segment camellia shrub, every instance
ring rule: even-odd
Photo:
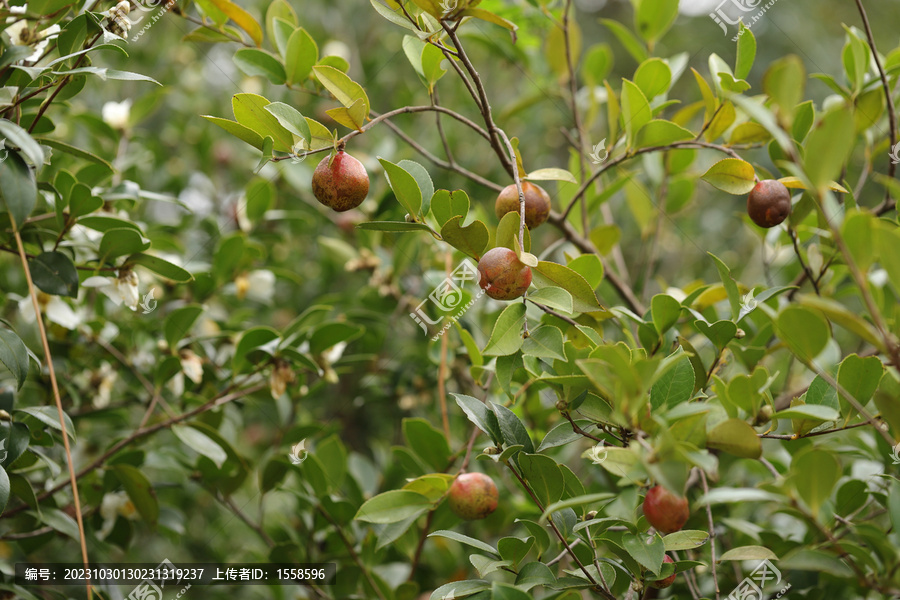
[[[596,27],[571,0],[389,0],[338,4],[279,0],[254,8],[223,0],[84,8],[58,0],[0,8],[0,135],[6,138],[0,170],[1,361],[8,371],[0,397],[0,564],[8,597],[69,597],[12,579],[15,562],[335,563],[334,581],[284,587],[209,587],[211,597],[526,600],[677,598],[889,598],[900,594],[900,337],[900,232],[896,213],[900,51],[872,33],[873,6],[857,0],[836,63],[844,72],[809,74],[810,61],[793,54],[757,62],[758,38],[742,21],[727,58],[672,39],[682,23],[677,0],[638,0],[612,7]],[[240,92],[213,91],[160,112],[163,93],[105,107],[101,118],[77,102],[104,81],[161,87],[185,101],[192,60],[153,77],[114,66],[155,34],[162,15],[183,41],[229,58]],[[87,597],[128,597],[111,582],[92,582]],[[215,211],[197,198],[217,197]]]

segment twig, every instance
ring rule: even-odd
[[[785,440],[790,441],[830,434],[866,426],[873,426],[872,422],[867,421],[843,427],[806,433],[802,435],[795,434],[791,435],[771,434],[757,434],[758,438]],[[873,425],[878,429],[879,429],[877,422]],[[880,418],[876,416],[875,419]]]
[[[720,599],[720,593],[717,575],[716,560],[716,550],[715,546],[716,534],[715,527],[710,504],[707,502],[706,507],[708,522],[710,540],[711,562],[711,568],[716,596],[716,600]],[[701,480],[705,495],[709,495],[709,489],[707,479],[703,469],[699,469]]]
[[[573,326],[577,326],[579,324],[571,318],[563,315],[554,310],[547,307],[526,297],[526,299],[533,304],[546,313],[560,319]]]
[[[813,274],[811,269],[803,258],[799,246],[799,241],[797,233],[792,227],[788,226],[788,232],[792,242],[795,253],[803,270],[812,284],[816,295],[821,295],[817,280]]]
[[[360,557],[340,526],[322,506],[318,504],[317,508],[323,516],[335,529],[354,561],[360,569],[369,584],[381,600],[387,600],[383,593],[374,580],[370,571],[362,561]]]

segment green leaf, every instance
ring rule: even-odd
[[[739,159],[729,158],[715,163],[701,178],[717,188],[730,194],[737,195],[748,194],[755,185],[755,170],[748,162]]]
[[[270,82],[276,85],[283,85],[286,80],[285,68],[278,59],[267,52],[256,48],[242,48],[237,50],[233,56],[233,60],[237,67],[245,74],[249,76],[259,76],[267,78]]]
[[[742,23],[741,21],[737,46],[737,53],[734,74],[735,78],[740,79],[747,79],[754,63],[756,55],[757,45],[755,37],[751,30]]]
[[[707,434],[707,447],[720,450],[739,457],[756,459],[760,457],[762,452],[761,442],[753,428],[743,420],[733,418],[722,422],[711,429]]]
[[[625,533],[622,538],[622,545],[629,555],[633,558],[641,565],[655,574],[658,574],[663,562],[665,555],[665,548],[663,540],[658,533],[649,538],[644,534]]]
[[[651,407],[655,409],[662,406],[674,407],[689,400],[693,394],[695,382],[695,372],[689,359],[685,358],[677,362],[675,367],[664,373],[656,382],[651,389]]]
[[[806,79],[806,72],[802,62],[796,55],[789,55],[773,62],[763,77],[763,89],[771,98],[788,123],[792,122],[794,108],[802,101]]]
[[[573,299],[571,294],[567,291],[561,288],[552,286],[547,286],[528,293],[528,299],[533,302],[568,313],[573,313]]]
[[[404,221],[369,221],[360,223],[356,225],[358,229],[401,233],[403,232],[426,231],[432,231],[430,227],[423,223],[412,223]]]
[[[583,508],[596,505],[599,503],[607,501],[615,498],[615,494],[607,492],[599,493],[587,494],[561,500],[545,506],[545,509],[541,516],[540,522],[545,522],[548,517],[563,510],[578,507]]]
[[[841,467],[837,458],[830,452],[820,447],[810,447],[796,455],[791,464],[791,476],[798,494],[810,508],[814,515],[818,514],[821,507],[828,499],[834,486],[841,476]]]
[[[51,148],[94,163],[103,167],[111,174],[114,171],[112,165],[104,159],[88,151],[55,139],[47,138],[35,138],[35,141],[44,146],[47,146]],[[132,117],[136,111],[132,108]]]
[[[317,327],[311,336],[309,341],[310,345],[310,351],[314,354],[320,354],[337,344],[341,342],[348,342],[357,338],[364,334],[365,328],[359,325],[343,322],[333,322],[321,324]]]
[[[498,444],[502,443],[503,439],[502,433],[496,415],[481,401],[470,396],[455,393],[451,393],[460,407],[465,413],[469,420],[490,437],[494,444]]]
[[[439,225],[443,227],[449,220],[455,216],[461,217],[464,221],[468,213],[470,202],[468,196],[465,191],[461,190],[450,192],[446,190],[439,190],[433,194],[431,201],[431,210]]]
[[[409,160],[403,160],[396,164],[403,169],[415,179],[422,196],[422,206],[420,212],[421,215],[426,215],[430,210],[431,200],[434,194],[434,185],[430,175],[426,169],[419,163]]]
[[[423,195],[416,178],[402,167],[379,157],[379,161],[385,170],[388,181],[395,196],[402,206],[407,210],[408,214],[418,216],[422,210]]]
[[[288,153],[292,152],[294,140],[292,134],[280,124],[278,120],[264,108],[269,105],[270,101],[260,95],[245,93],[233,95],[232,102],[232,107],[235,118],[238,123],[250,129],[260,136],[260,143],[258,148],[262,149],[264,137],[272,137],[275,150]]]
[[[653,118],[649,103],[640,88],[633,82],[623,79],[623,84],[621,96],[622,118],[626,134],[628,148],[634,148],[638,133]]]
[[[842,361],[838,370],[837,381],[860,405],[865,406],[873,397],[885,373],[885,368],[880,359],[875,356],[862,358],[855,354],[851,354]],[[845,414],[850,414],[851,409],[848,403],[841,396],[841,402]]]
[[[523,346],[522,328],[525,321],[526,306],[519,302],[508,305],[496,320],[489,339],[482,352],[484,356],[503,356],[515,353]]]
[[[715,263],[728,298],[732,313],[732,318],[737,322],[741,311],[741,299],[737,284],[732,275],[729,267],[720,259],[712,253],[708,253]]]
[[[483,580],[466,580],[462,581],[455,581],[438,587],[431,595],[429,600],[446,600],[466,597],[491,589],[491,583]],[[483,600],[483,598],[478,599]]]
[[[0,465],[0,516],[5,511],[11,492],[11,488],[10,479],[5,468]]]
[[[464,227],[460,227],[464,217],[454,216],[449,219],[441,229],[441,236],[448,244],[477,260],[481,257],[490,240],[490,235],[486,225],[482,221],[476,220]]]
[[[640,36],[646,41],[651,43],[661,38],[674,22],[678,14],[679,0],[641,0],[637,5],[635,13],[635,28]]]
[[[473,547],[496,557],[500,557],[499,551],[491,545],[479,540],[453,531],[445,530],[438,530],[429,534],[428,537],[439,537],[449,539]]]
[[[35,407],[18,408],[16,410],[30,415],[46,425],[61,432],[62,430],[59,419],[59,413],[57,407],[43,406]],[[75,438],[75,428],[68,414],[63,411],[63,417],[68,435],[74,442]]]
[[[719,557],[718,561],[771,560],[778,560],[778,556],[773,552],[767,548],[760,546],[750,545],[730,549]]]
[[[683,530],[665,536],[663,539],[664,548],[666,552],[673,551],[690,550],[704,545],[709,540],[709,533],[705,531],[695,530]]]
[[[527,592],[537,586],[553,587],[558,580],[549,567],[543,563],[538,561],[533,561],[522,566],[518,573],[515,582],[515,586]]]
[[[16,151],[7,151],[7,158],[0,163],[0,208],[5,208],[18,228],[22,227],[25,221],[34,209],[37,199],[37,187],[34,174]]]
[[[287,81],[292,84],[303,83],[310,75],[314,66],[318,61],[318,48],[312,37],[302,27],[295,30],[288,41],[285,57],[285,69]]]
[[[804,405],[799,405],[783,410],[777,412],[772,415],[772,419],[782,419],[814,420],[820,422],[835,421],[840,418],[840,414],[836,409],[829,406],[813,404],[806,404]]]
[[[653,57],[645,61],[639,66],[634,75],[634,82],[641,90],[646,98],[652,101],[655,97],[663,94],[667,92],[671,83],[672,75],[670,67],[661,59]],[[652,3],[655,0],[648,0]]]
[[[107,231],[102,238],[99,247],[99,255],[104,262],[107,260],[121,256],[142,252],[150,247],[150,241],[146,239],[139,233],[133,229],[129,228],[118,228]]]
[[[44,153],[39,143],[24,129],[18,125],[6,119],[0,119],[0,139],[6,139],[6,147],[14,146],[20,149],[20,153],[26,157],[32,164],[38,174],[41,170],[45,161]]]
[[[648,57],[647,51],[642,43],[632,32],[619,22],[612,19],[600,19],[600,22],[608,28],[615,36],[628,53],[639,63],[645,61]]]
[[[491,401],[491,408],[496,416],[503,439],[507,445],[520,445],[524,446],[524,451],[528,453],[534,453],[534,448],[533,443],[525,427],[519,418],[509,409]]]
[[[491,600],[533,600],[532,596],[511,585],[493,581],[491,589]]]
[[[261,150],[263,146],[263,137],[255,131],[248,127],[237,122],[222,118],[206,115],[200,115],[205,119],[215,124],[232,135],[258,149]]]
[[[431,502],[424,496],[418,493],[406,490],[392,490],[375,496],[363,503],[354,518],[371,523],[384,524],[393,523],[422,514],[431,508]]]
[[[542,168],[528,173],[524,179],[535,181],[565,181],[570,183],[577,184],[577,181],[575,177],[570,171],[559,168]]]
[[[576,312],[590,312],[602,310],[596,295],[588,282],[582,275],[570,268],[556,263],[545,261],[540,261],[537,267],[532,270],[534,283],[539,288],[550,286],[562,288],[570,293],[573,299],[573,307]]]
[[[211,438],[202,432],[192,427],[186,425],[176,424],[171,428],[174,435],[186,445],[201,455],[206,457],[213,461],[217,467],[221,469],[227,457],[225,450]]]
[[[775,322],[775,328],[778,336],[801,361],[808,363],[822,352],[831,336],[829,324],[820,312],[794,305],[786,307],[779,312]]]
[[[704,335],[720,350],[724,348],[730,341],[734,339],[737,332],[737,326],[731,320],[721,320],[711,324],[698,320],[693,323],[697,330]]]
[[[518,26],[506,19],[494,13],[478,8],[468,8],[461,12],[461,16],[473,17],[502,27],[514,33],[518,30]]]
[[[116,475],[128,496],[143,519],[151,526],[155,526],[159,515],[159,506],[156,495],[149,481],[140,470],[130,465],[124,464],[117,464],[110,467],[111,471]]]
[[[251,357],[258,349],[267,354],[272,353],[267,350],[279,337],[278,331],[268,327],[256,327],[247,330],[242,334],[236,345],[232,362],[233,369],[235,373],[239,373],[250,367],[259,361]]]
[[[354,104],[357,100],[362,100],[364,111],[364,117],[368,117],[370,106],[369,100],[363,88],[338,69],[328,66],[314,66],[313,72],[318,81],[342,104],[348,108]]]
[[[14,376],[16,380],[18,389],[21,389],[28,375],[28,351],[23,341],[13,331],[6,329],[0,329],[0,360]]]
[[[566,360],[562,330],[549,325],[544,325],[530,332],[529,337],[525,339],[522,345],[522,353],[526,356],[532,356],[544,359],[556,359],[564,361]]]
[[[292,107],[284,103],[278,102],[274,102],[264,106],[265,110],[274,116],[278,121],[280,125],[290,132],[305,140],[309,145],[311,142],[311,134],[309,126],[303,115],[298,111]]]
[[[529,487],[541,503],[545,507],[559,500],[565,488],[564,478],[556,461],[546,455],[538,454],[521,453],[517,457],[518,464],[522,475]]]
[[[818,189],[826,186],[840,177],[841,172],[854,146],[855,132],[855,125],[852,111],[840,106],[826,113],[821,122],[810,134],[805,144],[804,169],[811,183]]]
[[[203,311],[203,307],[195,304],[182,307],[171,312],[165,319],[163,328],[165,338],[169,348],[173,351],[177,348],[178,342],[188,334],[194,323]]]
[[[73,262],[66,254],[54,251],[40,253],[41,254],[28,261],[34,283],[38,288],[48,294],[72,297],[77,297],[79,282],[77,271]]]
[[[822,313],[829,321],[842,327],[854,333],[881,351],[886,352],[883,339],[869,322],[837,301],[829,298],[812,295],[803,294],[796,297],[796,301],[802,306]],[[884,262],[884,255],[881,262]]]
[[[675,142],[684,141],[694,139],[695,135],[688,130],[670,121],[656,119],[651,121],[644,125],[638,134],[635,146],[637,149],[650,147],[665,146]]]
[[[129,263],[142,266],[165,278],[178,283],[187,283],[194,279],[192,275],[185,269],[158,257],[144,253],[138,253],[129,257]]]
[[[402,430],[408,446],[424,461],[438,472],[444,471],[448,466],[450,459],[451,451],[447,440],[441,432],[424,419],[418,418],[407,418],[402,420]]]
[[[681,304],[672,297],[664,294],[656,294],[651,301],[651,310],[652,320],[658,333],[662,335],[677,323],[681,313]]]

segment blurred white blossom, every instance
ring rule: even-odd
[[[50,322],[57,324],[69,330],[75,330],[82,322],[82,316],[73,309],[60,296],[51,296],[42,292],[38,292],[38,301],[41,311]],[[11,298],[18,300],[18,308],[20,316],[25,323],[35,323],[35,314],[30,296],[23,298],[10,294]]]
[[[128,99],[122,102],[106,102],[102,108],[102,118],[104,122],[115,129],[122,130],[127,129],[130,117],[131,100]]]
[[[34,47],[34,52],[24,60],[28,62],[37,61],[43,55],[50,40],[56,38],[62,29],[56,24],[39,31],[30,27],[25,19],[17,20],[17,17],[8,17],[6,22],[11,24],[5,30],[14,45],[29,46]],[[13,6],[9,9],[12,14],[24,14],[27,10],[27,4],[20,7]]]
[[[118,278],[99,276],[91,276],[82,283],[82,287],[96,288],[105,295],[117,305],[123,304],[135,312],[140,301],[139,282],[136,272],[129,270],[120,273]]]

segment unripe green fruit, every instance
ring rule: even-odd
[[[663,579],[654,581],[650,583],[651,586],[658,589],[662,589],[670,587],[674,583],[676,576],[675,572],[672,575]],[[674,561],[667,555],[665,555],[663,563],[673,563]]]
[[[466,520],[476,520],[485,518],[497,508],[499,497],[498,489],[490,477],[481,473],[474,472],[462,474],[455,479],[448,492],[448,501],[450,509],[459,517]]]
[[[643,511],[646,518],[651,525],[661,533],[668,534],[681,530],[690,515],[687,499],[671,492],[662,486],[658,485],[648,490],[643,503]]]
[[[525,198],[525,224],[531,230],[544,223],[549,216],[551,205],[549,194],[541,187],[523,180],[522,187]],[[520,200],[518,190],[514,183],[503,189],[498,196],[495,205],[496,215],[501,218],[510,212],[520,213]]]
[[[356,159],[340,150],[333,158],[327,156],[317,165],[312,178],[312,189],[315,196],[320,203],[338,212],[348,211],[359,206],[367,196],[369,188],[369,178],[364,166]]]
[[[482,256],[478,263],[478,270],[480,274],[479,284],[488,296],[494,299],[507,301],[516,299],[524,295],[531,283],[532,279],[531,269],[519,261],[514,251],[504,247],[499,247],[490,250]]]
[[[759,226],[765,228],[775,227],[781,223],[791,214],[791,195],[786,186],[777,180],[763,180],[758,183],[749,194],[747,204],[747,210],[751,220]]]

